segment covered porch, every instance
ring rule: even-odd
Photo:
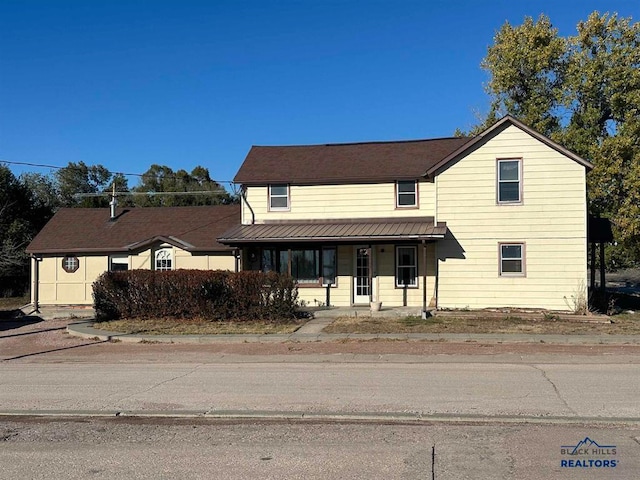
[[[432,217],[390,219],[363,219],[305,222],[281,222],[241,225],[226,232],[217,241],[239,249],[240,268],[244,270],[276,271],[292,275],[298,282],[299,298],[305,307],[354,307],[379,308],[381,304],[387,307],[409,307],[424,311],[437,305],[437,242],[445,237],[447,230],[445,223],[435,223]]]

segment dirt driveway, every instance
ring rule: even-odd
[[[231,358],[258,361],[293,361],[294,356],[301,362],[300,356],[308,356],[309,361],[393,361],[394,356],[413,356],[416,361],[424,361],[425,356],[434,361],[445,360],[453,356],[481,357],[482,361],[501,360],[516,361],[523,356],[542,355],[564,355],[596,357],[592,361],[604,361],[612,355],[627,356],[629,362],[640,361],[640,345],[566,345],[535,343],[485,343],[468,341],[461,343],[434,341],[399,341],[395,340],[263,343],[222,343],[197,345],[141,343],[135,344],[106,342],[76,338],[66,334],[66,326],[75,319],[58,319],[41,321],[21,320],[0,320],[0,361],[6,362],[49,363],[65,362],[154,363],[212,363]]]

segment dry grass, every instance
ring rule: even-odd
[[[0,297],[0,319],[10,319],[22,315],[22,313],[17,310],[21,307],[29,303],[30,299],[27,295],[23,297]]]
[[[217,335],[240,334],[288,334],[293,332],[302,324],[293,322],[289,323],[274,323],[262,321],[230,322],[214,322],[203,320],[182,320],[160,319],[125,319],[96,323],[95,327],[99,329],[114,332],[129,334],[162,335]]]
[[[629,335],[640,334],[640,313],[618,315],[612,319],[612,323],[604,323],[582,322],[578,316],[575,320],[565,320],[554,318],[545,319],[520,317],[516,315],[508,315],[497,318],[472,318],[444,316],[431,317],[424,320],[420,317],[389,318],[367,317],[340,317],[324,329],[324,333],[365,333],[374,334],[397,333],[515,333],[538,334],[606,334]]]
[[[0,310],[11,310],[19,308],[29,303],[30,299],[29,296],[25,296],[21,297],[0,297]]]

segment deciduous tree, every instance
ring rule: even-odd
[[[561,37],[547,16],[542,15],[536,21],[528,17],[517,27],[506,22],[498,31],[482,65],[491,76],[486,88],[491,98],[491,107],[486,116],[471,133],[482,130],[506,113],[510,113],[532,127],[593,162],[595,169],[587,176],[589,213],[611,218],[620,247],[610,252],[617,263],[640,263],[640,24],[614,14],[593,12],[586,21],[580,21],[575,36]]]

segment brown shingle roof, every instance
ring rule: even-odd
[[[419,218],[387,219],[377,219],[373,218],[344,221],[290,222],[244,225],[238,225],[223,233],[219,239],[220,242],[231,245],[240,245],[250,243],[257,243],[331,242],[341,243],[358,242],[376,242],[443,238],[447,230],[446,224],[442,222],[434,224],[433,217],[421,217]]]
[[[409,179],[416,179],[422,176],[424,172],[470,140],[461,137],[426,140],[297,146],[253,146],[234,179],[235,183],[248,184],[291,183],[304,184],[382,181]]]
[[[59,210],[32,241],[26,251],[31,254],[58,253],[87,253],[131,251],[157,241],[168,242],[190,251],[219,251],[230,249],[217,242],[216,238],[222,233],[240,222],[240,205],[222,206],[129,208],[119,211],[115,220],[110,220],[109,208],[67,208]]]

